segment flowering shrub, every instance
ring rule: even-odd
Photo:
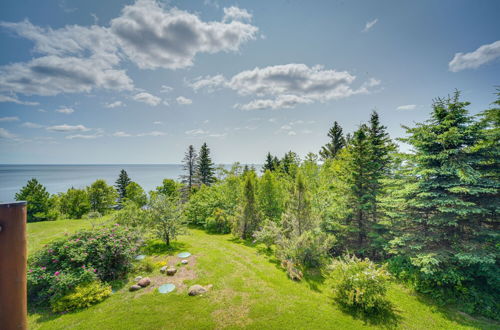
[[[124,277],[132,269],[132,262],[140,243],[139,238],[136,233],[116,225],[112,227],[100,227],[95,229],[82,231],[69,237],[55,241],[47,245],[40,251],[30,258],[27,278],[28,282],[28,298],[31,303],[42,304],[56,301],[80,284],[91,282],[97,280],[108,281]]]
[[[55,312],[66,312],[86,308],[103,300],[112,293],[111,286],[98,281],[94,281],[89,283],[80,284],[76,288],[66,295],[59,299],[54,301],[52,305],[52,310]]]
[[[332,272],[330,275],[330,280],[333,288],[335,300],[344,307],[350,308],[365,313],[377,312],[387,309],[389,303],[386,298],[387,283],[390,277],[388,272],[382,267],[377,267],[373,262],[368,259],[361,260],[355,256],[347,256],[334,262],[332,266]]]

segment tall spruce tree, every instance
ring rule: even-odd
[[[126,189],[127,187],[132,181],[129,177],[127,172],[123,169],[120,172],[119,176],[115,183],[116,190],[118,191],[120,201],[127,197],[126,194],[127,194]]]
[[[266,159],[264,164],[262,168],[262,172],[265,173],[267,170],[272,171],[276,170],[276,165],[275,160],[269,151],[266,156]]]
[[[398,246],[395,252],[403,252],[415,269],[419,287],[442,296],[466,296],[464,300],[475,305],[474,310],[482,311],[498,290],[498,283],[491,279],[498,278],[498,226],[499,184],[498,177],[491,174],[484,166],[498,160],[491,160],[493,154],[480,148],[488,143],[487,130],[479,123],[473,121],[466,108],[470,103],[460,101],[458,91],[451,97],[434,101],[430,119],[411,128],[405,127],[409,136],[402,140],[412,146],[414,151],[411,159],[415,164],[412,175],[417,178],[408,200],[409,212],[400,237],[394,241]],[[489,304],[489,309],[496,304]]]
[[[185,154],[183,161],[183,169],[186,173],[181,176],[181,180],[186,186],[189,194],[192,190],[193,186],[197,185],[197,180],[196,169],[198,157],[193,145],[189,145],[188,149]]]
[[[351,241],[350,247],[360,254],[364,255],[366,251],[368,232],[371,231],[370,226],[369,215],[373,208],[374,199],[369,189],[371,181],[370,169],[368,165],[372,158],[370,154],[371,149],[369,135],[369,128],[364,124],[354,133],[349,147],[348,158],[345,171],[346,175],[345,179],[348,186],[349,192],[348,202],[352,211],[348,220],[350,228],[350,232],[356,233],[355,239]]]
[[[196,170],[198,180],[201,182],[199,183],[209,186],[215,181],[214,171],[215,173],[214,165],[211,159],[210,154],[210,150],[205,142],[200,149]]]
[[[38,180],[32,177],[27,183],[19,192],[15,194],[15,199],[18,201],[27,201],[27,221],[30,222],[39,221],[50,220],[50,194],[42,184],[40,184]]]
[[[334,158],[343,147],[345,147],[346,143],[341,126],[340,126],[336,120],[333,125],[330,129],[327,136],[331,138],[330,142],[323,146],[319,153],[323,160]]]

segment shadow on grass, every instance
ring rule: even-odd
[[[338,306],[341,311],[352,316],[354,319],[362,320],[365,324],[378,326],[379,327],[390,329],[397,328],[402,319],[401,315],[398,315],[396,310],[394,306],[389,302],[383,306],[371,311],[364,311],[351,307],[346,306],[339,302],[338,303],[334,298],[333,302]]]
[[[451,321],[455,322],[463,326],[485,329],[500,329],[500,322],[484,317],[471,315],[464,312],[460,311],[459,306],[456,306],[438,303],[435,301],[428,295],[414,291],[413,289],[409,289],[412,290],[411,294],[416,297],[419,302],[426,305],[431,307],[433,311],[442,315],[447,319]]]
[[[320,269],[316,268],[312,268],[314,269],[307,269],[303,270],[303,281],[305,281],[308,285],[311,290],[322,293],[321,292],[320,285],[324,284],[325,279]]]
[[[173,255],[178,252],[186,250],[190,245],[184,242],[179,242],[177,241],[171,242],[169,246],[161,240],[155,239],[145,241],[145,245],[142,247],[141,251],[148,255]]]
[[[37,314],[40,316],[34,321],[38,324],[54,320],[62,316],[62,314],[60,313],[55,313],[48,307],[32,307],[28,306],[28,314]]]

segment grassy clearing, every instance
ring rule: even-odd
[[[395,308],[391,317],[381,320],[372,319],[362,320],[340,310],[331,300],[319,274],[308,274],[302,283],[290,281],[275,259],[264,251],[235,240],[229,235],[211,235],[199,230],[190,230],[190,235],[181,236],[172,254],[182,250],[190,251],[196,258],[196,264],[184,267],[193,267],[195,278],[189,277],[184,281],[186,285],[170,294],[162,295],[153,290],[149,292],[128,292],[127,288],[132,282],[126,283],[105,301],[86,310],[62,315],[47,313],[33,313],[29,315],[30,329],[219,329],[223,328],[274,329],[348,329],[371,328],[438,329],[496,328],[495,324],[469,318],[461,314],[443,310],[432,305],[399,284],[392,284],[389,291],[389,297]],[[31,251],[57,236],[67,230],[78,230],[77,226],[70,226],[67,221],[61,221],[62,228],[57,226],[58,222],[29,224]],[[202,296],[188,297],[186,287],[192,284],[213,285],[212,291]],[[168,259],[170,263],[176,261],[174,256]],[[160,255],[168,254],[158,249]],[[160,273],[156,271],[150,276],[156,276]]]

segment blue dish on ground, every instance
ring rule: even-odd
[[[187,258],[192,255],[188,252],[182,252],[178,254],[178,257],[181,258]]]
[[[165,294],[168,293],[172,292],[177,287],[173,284],[169,283],[161,285],[158,289],[159,293]]]

